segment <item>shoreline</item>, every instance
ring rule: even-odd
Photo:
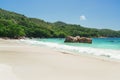
[[[20,42],[20,39],[6,39],[0,38],[0,40],[3,40],[4,42],[4,40],[12,43],[19,44],[22,46],[26,46],[24,45],[35,47],[41,48],[45,48],[51,50],[52,50],[61,54],[66,54],[76,56],[88,57],[100,60],[106,61],[110,62],[108,61],[113,62],[118,62],[119,64],[120,60],[118,59],[114,59],[107,57],[103,56],[99,56],[87,54],[79,53],[77,51],[77,53],[73,51],[74,52],[68,51],[62,51],[58,49],[46,46],[34,45],[33,45],[29,43],[24,43]],[[28,39],[30,38],[25,38]]]
[[[42,46],[52,49],[57,50],[57,51],[69,54],[74,54],[79,56],[83,55],[83,56],[87,56],[95,58],[107,60],[112,61],[120,62],[120,58],[115,58],[117,57],[115,55],[107,54],[104,53],[103,55],[103,53],[98,55],[95,53],[94,55],[94,53],[92,54],[90,53],[91,54],[87,53],[84,54],[84,52],[80,52],[74,51],[67,49],[66,48],[66,47],[64,48],[66,49],[63,48],[64,46],[67,46],[67,48],[71,48],[66,45],[60,44],[60,47],[59,45],[58,47],[59,44],[54,43],[56,44],[54,44],[56,46],[48,46],[53,44],[52,43],[48,42],[46,43],[42,42],[42,43],[33,39],[26,39],[22,41],[20,42],[22,42],[29,45],[34,46],[39,46],[37,47]],[[115,50],[119,51],[117,49],[113,50],[115,49],[111,50],[113,49],[101,49],[103,48],[99,49],[101,48],[96,48],[95,47],[95,51],[97,49],[99,52],[99,50],[103,52],[103,51],[107,51],[108,54],[109,52],[114,50],[115,52]],[[83,47],[83,50],[85,48],[86,49],[91,48],[89,50],[93,49],[92,50],[94,49],[94,48],[88,47]],[[120,52],[120,51],[118,52],[116,53],[118,54]],[[62,46],[63,46],[62,48],[61,46]],[[74,45],[73,47],[75,47]],[[118,56],[120,55],[116,55]],[[113,57],[114,55],[115,57]]]
[[[120,75],[120,69],[119,71],[120,63],[118,62],[112,61],[101,59],[100,59],[85,55],[81,55],[65,53],[60,52],[56,50],[45,47],[39,46],[34,46],[18,42],[15,40],[1,40],[0,38],[0,80],[38,80],[42,79],[43,80],[120,80],[119,73]]]
[[[56,48],[54,48],[46,46],[42,46],[43,49],[44,48],[56,51],[62,54],[74,55],[75,56],[80,56],[93,58],[105,61],[109,61],[107,62],[111,61],[116,62],[120,62],[120,60],[118,59],[114,59],[107,57],[103,56],[99,56],[87,54],[80,53],[72,51],[73,52],[69,51],[62,51]],[[42,47],[40,45],[35,45],[28,43],[24,42],[23,44],[20,40],[22,39],[6,39],[0,38],[0,40],[4,40],[12,42],[10,41],[13,41],[14,42],[15,40],[15,44],[19,44],[18,43],[24,46],[24,45],[37,47]],[[32,39],[29,38],[25,38],[30,40]]]

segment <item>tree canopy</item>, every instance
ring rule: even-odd
[[[0,9],[0,37],[18,38],[21,37],[33,37],[37,38],[35,37],[44,38],[63,38],[69,35],[73,36],[77,36],[92,37],[120,37],[120,31],[116,31],[108,29],[101,29],[87,28],[80,25],[70,24],[65,23],[60,21],[58,21],[54,23],[46,22],[43,20],[35,18],[31,18],[24,16],[24,15],[13,12],[8,11],[6,10]]]

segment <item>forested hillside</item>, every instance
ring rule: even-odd
[[[108,29],[101,29],[87,28],[79,25],[67,24],[63,22],[59,21],[54,23],[46,22],[43,20],[35,18],[30,18],[20,14],[13,12],[8,11],[1,9],[0,10],[0,37],[16,38],[25,37],[33,37],[37,38],[35,37],[44,38],[63,38],[69,35],[73,36],[77,36],[92,37],[120,37],[120,31],[116,31]]]

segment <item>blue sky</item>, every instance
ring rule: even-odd
[[[83,26],[95,28],[107,28],[116,30],[120,30],[120,0],[0,0],[0,8],[1,8],[12,11],[23,14],[29,17],[33,17],[43,19],[43,20],[51,22],[60,21],[67,22],[65,23],[79,24]]]

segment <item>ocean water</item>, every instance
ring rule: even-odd
[[[119,59],[120,61],[120,38],[93,38],[92,44],[84,43],[64,43],[64,40],[66,39],[62,38],[54,38],[42,39],[38,39],[34,38],[36,39],[32,39],[20,40],[34,45],[41,46],[45,46],[56,49],[66,52],[73,52],[77,54],[84,54],[97,56],[110,58],[113,59]]]

